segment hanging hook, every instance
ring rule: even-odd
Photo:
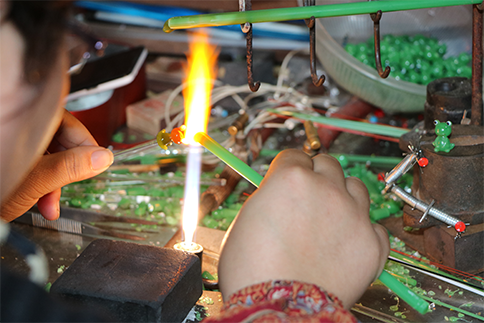
[[[258,81],[254,83],[253,76],[253,70],[252,72],[253,62],[252,41],[252,23],[249,23],[249,29],[247,33],[246,34],[246,39],[247,51],[246,55],[247,59],[247,65],[248,83],[249,87],[252,92],[257,92],[260,86],[260,82]]]
[[[306,24],[309,29],[310,43],[310,65],[311,75],[312,81],[315,86],[320,86],[324,83],[325,79],[324,75],[318,78],[316,71],[316,66],[315,35],[315,17],[313,16],[309,19],[305,19]],[[316,2],[313,0],[304,0],[304,6],[313,6]]]
[[[247,66],[248,84],[251,91],[254,92],[258,91],[260,86],[260,82],[258,81],[254,83],[252,67],[253,67],[253,57],[252,42],[253,38],[252,31],[252,23],[241,24],[241,28],[242,32],[246,33],[246,52]],[[239,0],[239,11],[247,11],[251,10],[251,0]]]
[[[387,66],[384,71],[381,64],[380,41],[380,20],[382,15],[382,11],[380,10],[376,13],[374,13],[370,14],[372,21],[373,19],[374,25],[374,46],[375,56],[376,68],[379,75],[383,78],[387,78],[391,70],[389,66]]]

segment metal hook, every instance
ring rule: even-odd
[[[324,75],[318,78],[316,71],[316,59],[315,42],[315,17],[313,16],[309,19],[305,19],[305,23],[309,29],[310,43],[310,65],[311,75],[312,81],[314,85],[319,87],[324,83],[325,79]],[[311,6],[315,4],[315,0],[304,0],[304,6]]]
[[[387,66],[384,71],[381,64],[380,43],[380,20],[382,15],[382,11],[380,10],[376,13],[369,14],[374,23],[374,46],[375,56],[376,68],[379,75],[383,78],[387,78],[391,70],[389,66]]]
[[[253,40],[252,31],[252,23],[244,23],[246,24],[241,24],[241,28],[244,33],[246,33],[246,53],[247,65],[248,85],[251,91],[254,92],[258,91],[260,86],[260,82],[258,81],[254,83],[252,67],[253,67],[253,61],[252,38]],[[239,0],[239,11],[251,10],[251,0]]]
[[[253,63],[252,42],[252,25],[253,24],[249,23],[249,30],[246,35],[246,40],[247,50],[246,54],[247,60],[247,65],[248,83],[249,87],[252,92],[256,92],[259,88],[260,86],[260,82],[258,81],[254,83],[253,77],[253,73],[252,69]]]

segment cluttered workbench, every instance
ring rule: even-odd
[[[220,311],[222,302],[217,283],[217,264],[224,235],[246,199],[254,192],[277,153],[288,148],[300,149],[311,156],[326,152],[338,159],[346,175],[360,178],[367,187],[371,201],[369,214],[371,221],[383,224],[389,232],[391,252],[384,270],[427,304],[424,311],[417,310],[415,303],[407,303],[382,277],[373,283],[350,311],[362,322],[403,322],[484,321],[484,204],[484,139],[482,115],[482,2],[469,0],[463,5],[460,1],[396,2],[381,1],[332,4],[305,1],[297,8],[276,8],[270,15],[262,10],[251,10],[250,1],[245,0],[238,13],[213,13],[202,15],[192,11],[181,11],[181,17],[157,17],[164,10],[142,5],[79,2],[79,15],[100,37],[120,47],[99,59],[109,66],[109,58],[130,51],[136,56],[131,78],[120,86],[101,91],[75,89],[66,107],[89,128],[101,145],[110,145],[115,153],[115,164],[104,173],[91,179],[71,184],[62,189],[60,219],[48,224],[34,208],[13,223],[12,227],[43,249],[49,266],[47,289],[65,272],[90,244],[103,239],[171,249],[187,238],[181,227],[182,213],[187,194],[188,161],[194,153],[182,140],[187,131],[183,127],[188,98],[184,75],[185,55],[174,55],[175,48],[184,48],[188,38],[185,28],[219,26],[215,32],[209,32],[209,43],[218,44],[217,70],[210,96],[210,114],[205,136],[194,135],[206,149],[199,155],[201,166],[195,242],[204,248],[200,257],[204,291],[198,301],[187,305],[191,312],[181,315],[189,321],[199,321]],[[2,260],[19,273],[28,274],[30,267],[15,251],[1,247]],[[264,32],[256,33],[259,23],[304,19],[306,24],[261,25]],[[176,45],[164,51],[155,35],[161,33],[160,28],[168,33],[163,40]],[[117,23],[128,17],[138,22],[133,24]],[[237,30],[223,26],[237,24]]]

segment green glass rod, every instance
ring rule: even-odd
[[[235,171],[255,186],[259,187],[260,184],[264,176],[262,176],[249,166],[218,143],[205,133],[199,132],[194,136],[195,141],[202,145]]]
[[[288,111],[283,111],[271,109],[267,109],[266,111],[276,114],[282,115],[302,120],[309,120],[315,123],[323,124],[345,129],[380,135],[389,137],[398,138],[409,131],[408,129],[364,122],[348,120],[344,119],[332,118],[321,116],[315,116],[303,113]]]
[[[254,186],[259,187],[263,177],[253,169],[222,146],[205,133],[199,132],[194,137],[195,141],[202,145],[243,177],[253,184]],[[407,303],[421,314],[425,314],[429,308],[429,303],[424,300],[407,287],[400,282],[394,277],[384,270],[379,278],[381,282]]]
[[[164,25],[163,29],[166,33],[178,29],[184,29],[200,27],[207,27],[243,24],[247,22],[254,23],[283,21],[307,19],[312,17],[319,18],[376,13],[379,10],[386,12],[452,6],[474,4],[482,3],[482,0],[407,0],[403,1],[367,1],[352,3],[331,4],[315,6],[256,10],[241,12],[234,12],[216,13],[188,16],[174,17],[167,20]]]

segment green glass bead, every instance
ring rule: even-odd
[[[458,59],[461,64],[467,64],[471,61],[472,57],[471,55],[464,52],[459,55]]]
[[[399,52],[392,51],[388,51],[388,56],[387,56],[391,63],[392,62],[399,63],[401,58],[401,56]]]
[[[435,63],[432,67],[431,70],[431,75],[433,79],[435,79],[442,78],[444,74],[443,68],[444,67],[440,64]]]
[[[147,195],[151,196],[152,197],[162,197],[166,196],[166,192],[164,190],[158,189],[151,189],[147,191]]]
[[[388,41],[382,40],[380,43],[380,51],[383,56],[384,52],[386,54],[388,52],[390,44],[389,45]]]
[[[140,163],[144,165],[150,165],[157,164],[157,163],[159,159],[157,156],[153,155],[146,155],[140,158]]]
[[[372,210],[368,213],[370,214],[370,219],[373,221],[377,221],[386,218],[390,217],[390,212],[388,208],[379,208],[377,209]]]
[[[417,34],[413,36],[412,41],[417,41],[418,43],[418,44],[422,45],[426,43],[427,38],[424,36],[420,34]]]
[[[133,196],[142,195],[146,195],[146,189],[143,187],[131,187],[133,188],[128,188],[126,191],[127,195]]]
[[[215,280],[215,277],[207,271],[204,271],[202,274],[202,278],[204,279],[211,280]]]
[[[409,77],[409,81],[413,83],[419,83],[421,80],[421,75],[414,71],[409,71],[408,75]]]
[[[393,214],[397,212],[400,211],[400,207],[399,204],[392,200],[388,200],[382,204],[382,208],[386,208],[391,212],[389,213]]]
[[[451,59],[453,63],[457,66],[459,66],[461,63],[458,57],[451,57],[448,59]]]
[[[442,57],[447,51],[447,45],[445,44],[441,44],[437,47],[437,51]]]
[[[236,203],[236,202],[239,198],[238,194],[235,194],[233,193],[231,194],[226,198],[225,203],[230,206],[231,205],[235,203]]]
[[[125,209],[129,208],[131,204],[131,200],[130,200],[126,198],[122,198],[118,203],[118,207],[121,208]]]
[[[438,40],[435,38],[428,38],[428,39],[427,43],[432,46],[434,46],[438,45]]]
[[[172,186],[174,187],[170,187],[168,190],[170,196],[176,198],[183,198],[184,196],[184,190],[183,186]]]
[[[78,207],[80,207],[82,203],[82,200],[78,198],[72,198],[69,202],[69,206]]]
[[[139,216],[146,214],[147,208],[147,203],[145,202],[141,202],[138,206],[135,211],[135,214]]]
[[[395,72],[391,74],[396,80],[403,80],[403,74],[399,71],[395,71]]]
[[[345,49],[350,55],[355,56],[357,52],[357,48],[356,45],[352,44],[347,44],[345,47]]]
[[[380,192],[376,193],[371,193],[369,194],[371,202],[379,205],[380,204],[384,201],[384,199]]]
[[[420,64],[420,70],[423,72],[421,73],[429,71],[431,68],[430,64],[426,61],[422,61]]]
[[[122,143],[124,140],[125,136],[122,132],[118,132],[112,136],[112,141],[118,143]]]
[[[471,79],[472,77],[472,68],[468,66],[465,66],[461,68],[461,72],[460,76],[465,77]]]
[[[422,84],[426,85],[431,82],[431,78],[429,74],[426,72],[421,74],[421,80]]]
[[[218,221],[209,216],[205,216],[202,221],[202,224],[207,227],[209,228],[216,229],[219,225]]]
[[[178,218],[177,220],[174,216],[169,215],[168,217],[167,215],[165,219],[168,225],[175,226],[179,224]]]
[[[337,159],[339,162],[342,168],[344,169],[348,167],[349,163],[347,156],[343,155],[339,155],[337,158]]]
[[[229,209],[234,210],[240,211],[240,210],[243,205],[242,203],[235,203],[233,204],[228,206]]]
[[[221,209],[212,212],[212,217],[217,220],[220,220],[224,218],[236,218],[234,217],[238,214],[238,210],[226,209]]]
[[[363,62],[364,61],[369,59],[368,55],[365,53],[358,53],[356,57],[359,60]]]
[[[166,206],[166,201],[162,200],[159,200],[155,201],[151,201],[151,203],[150,203],[153,207],[153,212],[161,212],[163,211],[165,206]]]
[[[357,48],[358,52],[362,53],[366,53],[368,51],[368,47],[366,43],[359,43],[357,46]]]
[[[389,43],[393,43],[395,36],[391,35],[392,34],[388,34],[384,36],[383,39],[384,40],[388,42]]]

